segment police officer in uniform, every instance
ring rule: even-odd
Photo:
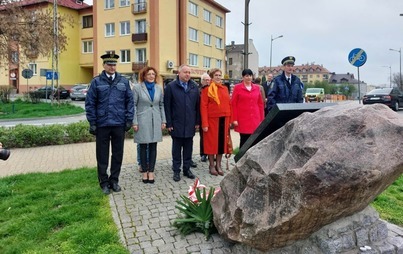
[[[300,79],[295,75],[293,75],[295,61],[295,57],[291,56],[286,56],[281,62],[283,66],[283,73],[275,77],[272,88],[268,91],[267,102],[267,108],[268,112],[278,103],[303,103],[303,88],[304,86]]]
[[[110,194],[110,189],[116,192],[122,191],[118,183],[120,174],[123,155],[125,132],[132,128],[134,112],[133,94],[128,80],[116,71],[116,66],[119,56],[113,53],[109,53],[101,56],[104,69],[101,74],[93,78],[86,96],[85,106],[87,119],[90,125],[89,132],[96,136],[96,153],[98,178],[101,189],[104,194]],[[110,174],[108,177],[107,169],[109,162],[109,156],[110,144],[112,147]]]

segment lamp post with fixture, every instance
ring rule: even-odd
[[[270,66],[270,70],[271,72],[272,62],[272,45],[274,40],[278,39],[283,37],[283,35],[278,36],[274,38],[273,39],[273,35],[271,35],[270,51],[270,64],[269,68]]]
[[[399,50],[390,48],[389,50],[392,51],[398,52],[400,56],[400,62],[399,60],[400,64],[398,65],[400,65],[399,80],[399,87],[401,90],[402,86],[402,75],[401,70],[402,72],[401,67],[402,67],[401,64],[401,47]]]

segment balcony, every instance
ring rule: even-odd
[[[135,43],[140,43],[147,42],[147,33],[133,33],[132,36],[132,42]]]
[[[132,71],[137,72],[135,71],[139,71],[148,65],[148,61],[145,61],[141,62],[132,62]]]
[[[132,4],[132,12],[133,14],[146,13],[147,11],[147,2],[145,0],[143,1],[139,1],[138,3]]]

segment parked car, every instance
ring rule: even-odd
[[[363,105],[368,104],[381,103],[386,105],[393,109],[393,110],[398,111],[400,106],[403,106],[403,93],[396,87],[392,88],[385,88],[375,89],[369,92],[365,95],[363,97]]]
[[[40,98],[45,98],[49,99],[53,97],[55,98],[59,98],[57,97],[60,96],[60,99],[67,99],[69,96],[69,91],[64,88],[65,87],[59,86],[58,90],[57,88],[53,88],[53,90],[51,86],[45,86],[35,90],[35,92],[39,97]]]
[[[70,90],[70,96],[71,100],[85,100],[87,93],[88,89],[88,85],[79,85],[72,87]]]
[[[325,98],[325,95],[324,88],[307,88],[305,95],[305,101],[308,102],[316,101],[317,102],[324,102]]]

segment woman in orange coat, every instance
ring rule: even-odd
[[[253,72],[249,69],[242,70],[242,78],[244,80],[240,83],[235,85],[232,95],[231,103],[232,107],[232,123],[236,132],[239,132],[240,136],[240,147],[244,146],[243,145],[249,137],[256,129],[264,119],[264,105],[260,90],[260,85],[252,83],[253,76]]]
[[[201,96],[201,112],[203,136],[204,153],[208,155],[209,163],[209,170],[211,175],[222,175],[224,174],[221,168],[222,155],[230,153],[228,149],[229,135],[231,115],[231,109],[229,92],[227,87],[223,84],[221,79],[222,73],[220,69],[212,69],[209,73],[212,80],[208,88],[203,90]],[[214,165],[214,155],[216,158],[216,165]]]

